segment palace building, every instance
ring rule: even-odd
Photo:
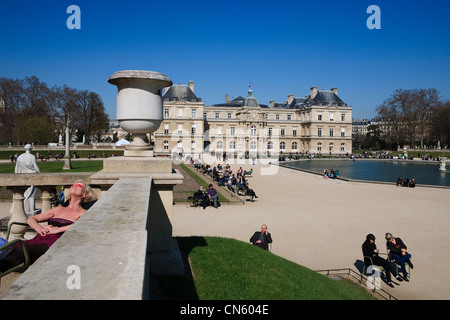
[[[335,88],[328,90],[319,90],[313,85],[309,94],[300,98],[290,94],[285,102],[270,101],[270,105],[260,104],[250,88],[246,98],[240,96],[230,99],[227,93],[224,103],[206,106],[194,92],[194,81],[186,85],[174,85],[166,89],[163,99],[164,119],[160,127],[154,134],[154,154],[176,154],[201,159],[204,154],[221,156],[224,152],[228,156],[269,156],[281,154],[341,154],[352,153],[352,108],[340,99]]]

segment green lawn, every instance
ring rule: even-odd
[[[99,159],[103,158],[103,152],[106,157],[110,157],[114,152],[119,156],[123,156],[125,150],[106,150],[96,149],[98,150],[90,149],[77,149],[75,150],[70,150],[71,156],[75,151],[80,158],[87,158],[89,154],[95,154],[98,160]],[[18,149],[10,150],[8,149],[0,150],[0,159],[5,159],[10,160],[10,156],[16,153],[19,155],[25,152],[23,148],[19,150]],[[47,156],[48,152],[50,151],[52,156],[52,160],[54,160],[54,156],[58,153],[64,155],[66,150],[43,150],[33,149],[30,153],[36,156],[37,153]]]
[[[311,270],[244,242],[232,239],[213,237],[182,237],[177,239],[181,250],[188,253],[192,268],[193,280],[187,277],[175,276],[162,277],[163,295],[165,299],[233,300],[371,300],[375,298],[365,289],[348,280],[334,280]]]
[[[80,160],[82,161],[71,161],[72,168],[70,172],[95,172],[99,171],[103,169],[103,161],[93,160],[85,160],[87,161]],[[42,173],[47,172],[67,172],[69,171],[63,170],[64,161],[62,160],[57,161],[53,160],[51,161],[43,162],[39,161],[37,162],[39,169]],[[15,167],[15,163],[10,163],[6,164],[0,164],[0,173],[14,173]]]

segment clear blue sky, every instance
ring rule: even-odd
[[[0,0],[0,77],[19,78],[34,75],[51,86],[64,84],[81,90],[86,89],[100,93],[110,118],[116,118],[116,87],[107,82],[108,77],[116,71],[130,69],[157,71],[168,75],[175,84],[186,84],[192,79],[195,83],[195,93],[208,105],[224,102],[225,93],[233,97],[247,95],[248,83],[252,85],[253,93],[260,103],[267,104],[273,99],[277,102],[285,101],[290,93],[300,97],[309,93],[310,87],[314,85],[321,89],[338,88],[340,98],[353,107],[353,118],[370,118],[376,114],[375,109],[397,89],[436,88],[446,100],[450,97],[450,0],[417,1],[395,0],[316,1],[286,0],[228,0],[144,1],[48,0],[44,1]],[[66,13],[67,7],[73,4],[81,8],[81,30],[69,30],[65,24],[70,15]],[[368,30],[366,22],[371,15],[365,12],[373,4],[381,8],[381,29]]]

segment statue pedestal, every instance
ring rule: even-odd
[[[153,150],[138,151],[134,150],[130,150],[126,149],[128,150],[124,150],[124,156],[129,157],[154,157]]]
[[[147,222],[148,241],[147,246],[147,252],[149,260],[150,272],[152,275],[175,274],[182,274],[184,269],[180,253],[176,242],[172,236],[173,185],[183,183],[183,177],[181,173],[172,169],[172,161],[166,158],[148,157],[140,156],[138,157],[117,157],[109,158],[104,160],[103,170],[91,176],[91,184],[96,184],[107,187],[112,185],[119,179],[123,177],[130,178],[135,178],[150,177],[152,181]]]

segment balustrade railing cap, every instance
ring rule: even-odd
[[[112,84],[114,84],[120,79],[140,79],[157,80],[161,81],[166,82],[166,86],[169,86],[173,84],[172,80],[167,76],[164,74],[157,72],[153,71],[137,70],[122,70],[124,71],[119,71],[115,73],[108,78],[108,82]]]

